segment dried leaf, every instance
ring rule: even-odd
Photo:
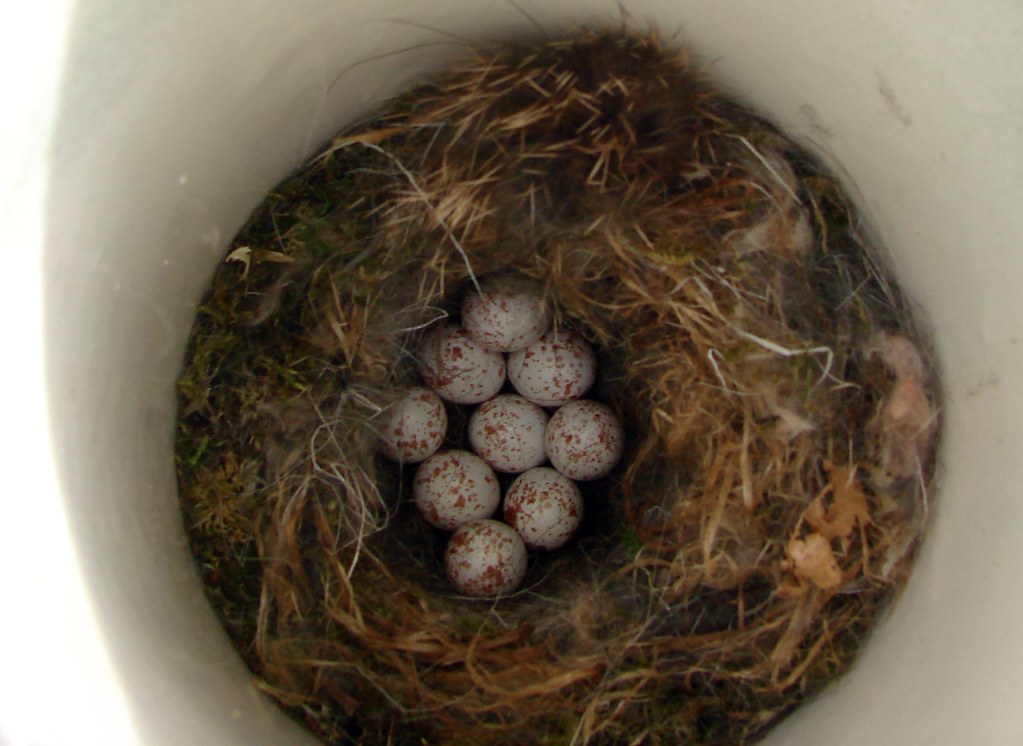
[[[225,257],[224,262],[234,261],[242,263],[244,267],[243,276],[247,275],[250,267],[252,249],[248,246],[242,246],[233,250]]]
[[[786,547],[786,551],[792,563],[795,576],[805,578],[823,590],[834,590],[842,584],[842,574],[828,540],[819,533],[812,533],[804,539],[792,539]]]
[[[295,257],[281,252],[264,249],[254,249],[251,256],[256,263],[265,262],[282,263],[286,264],[296,261]]]
[[[248,275],[249,270],[253,262],[257,264],[263,262],[286,263],[290,263],[295,261],[295,257],[279,252],[271,250],[259,249],[254,249],[249,246],[241,246],[230,252],[224,259],[225,262],[239,262],[244,265],[243,277]]]
[[[796,599],[804,597],[811,588],[803,579],[795,580],[790,574],[786,574],[781,583],[776,590],[776,593],[779,598],[790,599]]]
[[[824,498],[827,492],[813,501],[803,514],[803,519],[819,534],[829,540],[837,538],[843,540],[848,539],[858,524],[862,527],[871,522],[870,511],[866,496],[855,476],[856,467],[844,467],[828,463],[826,467],[831,474],[831,483],[827,491],[833,495],[830,507],[825,507]]]

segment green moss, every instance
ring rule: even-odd
[[[620,544],[628,555],[633,556],[641,550],[645,545],[636,532],[633,526],[627,522],[622,521],[620,525],[619,540]]]

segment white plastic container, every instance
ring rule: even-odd
[[[202,597],[177,513],[172,456],[175,378],[197,300],[228,241],[264,193],[338,129],[453,52],[461,41],[539,34],[531,19],[501,0],[373,0],[44,0],[5,14],[2,66],[9,109],[0,127],[3,197],[5,362],[0,367],[7,407],[0,549],[0,742],[14,746],[80,744],[259,746],[307,743],[311,740],[255,692]],[[1018,632],[1023,602],[1023,215],[1023,4],[993,0],[858,0],[628,0],[630,14],[694,45],[716,80],[836,163],[887,246],[904,287],[926,312],[937,339],[945,388],[943,470],[935,523],[905,595],[876,632],[854,671],[784,723],[767,743],[889,746],[1023,743],[1023,643]],[[619,23],[614,1],[520,2],[552,34],[578,24]]]

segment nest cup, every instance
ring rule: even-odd
[[[918,333],[897,287],[888,280],[834,182],[777,132],[709,89],[690,57],[649,33],[587,29],[551,42],[473,50],[449,70],[401,96],[358,132],[344,135],[267,199],[235,240],[200,310],[179,385],[181,398],[176,459],[186,526],[211,601],[263,687],[330,742],[385,740],[400,730],[401,742],[532,743],[541,732],[549,742],[614,743],[648,733],[650,740],[746,743],[846,667],[868,628],[906,576],[906,565],[928,516],[940,397]],[[525,588],[491,608],[465,602],[438,583],[433,534],[407,505],[408,480],[373,458],[381,413],[409,379],[412,351],[423,361],[421,337],[475,285],[488,294],[510,269],[533,278],[549,298],[556,327],[573,328],[597,347],[599,375],[590,393],[624,423],[624,459],[616,473],[583,487],[586,518],[572,548],[532,561]],[[450,408],[447,446],[463,446],[461,414]],[[586,480],[550,450],[551,463],[569,477]],[[553,414],[546,440],[572,403]]]
[[[122,689],[106,688],[95,733],[120,729],[139,743],[299,743],[305,738],[256,695],[204,604],[180,538],[171,462],[173,383],[196,300],[226,242],[264,192],[340,125],[363,112],[352,107],[401,88],[411,67],[439,60],[443,50],[416,51],[358,66],[328,89],[333,73],[379,54],[366,39],[374,38],[392,52],[435,37],[406,25],[360,16],[378,10],[309,3],[280,15],[252,6],[250,34],[236,35],[238,9],[217,4],[159,18],[103,17],[99,24],[154,24],[179,42],[148,57],[139,49],[138,85],[115,86],[118,106],[84,115],[81,90],[98,91],[101,79],[87,61],[101,44],[86,17],[68,66],[67,99],[56,124],[71,154],[53,171],[47,214],[53,220],[47,256],[49,360],[55,447],[80,565],[102,632],[83,642],[83,650],[101,651]],[[1017,617],[1011,585],[1019,510],[1011,499],[1016,466],[1001,461],[1020,433],[1009,406],[1020,391],[1009,374],[1020,361],[1013,236],[1020,233],[1010,158],[994,158],[1001,142],[1012,143],[1008,103],[978,81],[1014,79],[1022,65],[992,6],[958,8],[987,43],[966,49],[954,43],[965,30],[940,21],[957,13],[888,16],[882,7],[799,12],[797,27],[784,11],[722,5],[660,8],[661,26],[683,24],[688,38],[709,58],[729,50],[716,74],[775,119],[823,143],[854,180],[893,251],[903,285],[926,307],[945,361],[949,435],[942,511],[909,590],[851,675],[772,736],[790,743],[1006,742],[1021,730],[1001,695],[1019,685],[1017,654],[998,645],[1000,620]],[[526,33],[529,23],[504,5],[453,27],[464,35]],[[877,17],[891,40],[906,37],[920,41],[905,57],[858,42],[878,38]],[[929,96],[936,69],[950,92],[975,92],[956,108]],[[540,24],[558,28],[577,20],[554,8],[538,16]],[[963,140],[958,127],[973,128],[983,116],[989,137]],[[424,21],[451,29],[439,4]],[[733,25],[739,11],[756,14],[742,30]],[[243,69],[222,62],[228,58],[250,61]],[[187,12],[208,14],[200,25]],[[954,695],[958,706],[937,708]]]

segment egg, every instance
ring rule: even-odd
[[[495,513],[500,503],[500,489],[495,473],[483,459],[467,451],[459,450],[447,450],[435,454],[419,464],[413,479],[413,500],[427,522],[440,529],[450,531],[475,520],[489,517]]]
[[[606,475],[617,465],[623,455],[625,442],[622,424],[610,407],[592,400],[575,400],[565,404],[551,416],[545,434],[545,447],[552,466],[567,477],[581,481],[593,480]]]
[[[505,521],[521,535],[527,548],[531,549],[552,550],[564,546],[575,534],[583,515],[583,499],[579,488],[574,481],[552,468],[546,467],[537,467],[528,470],[515,479],[506,493],[503,511]]]
[[[470,337],[464,329],[453,323],[445,323],[427,333],[416,352],[416,358],[420,373],[425,383],[444,399],[459,404],[475,404],[493,397],[502,388],[505,378],[505,359],[501,353],[486,349]]]
[[[462,303],[462,325],[472,338],[488,349],[507,352],[523,349],[535,343],[550,328],[552,312],[550,304],[545,298],[542,287],[539,283],[521,276],[503,274],[489,276],[483,280],[479,291],[469,293]]]
[[[544,435],[549,416],[542,408],[519,395],[503,394],[481,404],[473,411],[468,424],[468,438],[472,450],[490,464],[496,471],[508,473],[519,473],[543,463],[547,459],[544,442]]]
[[[484,519],[465,524],[455,532],[450,539],[445,552],[445,567],[448,578],[458,591],[465,595],[480,598],[494,598],[512,593],[519,587],[525,575],[527,566],[526,549],[522,539],[515,530],[506,524],[494,520]]]
[[[549,332],[531,346],[511,354],[508,358],[508,377],[517,392],[528,399],[542,406],[552,407],[580,397],[588,391],[596,377],[596,360],[593,350],[580,335],[570,330],[564,329]]]
[[[422,386],[411,387],[384,412],[381,433],[381,451],[389,458],[400,463],[418,463],[436,452],[442,443],[447,427],[447,415],[443,402],[435,392]]]

